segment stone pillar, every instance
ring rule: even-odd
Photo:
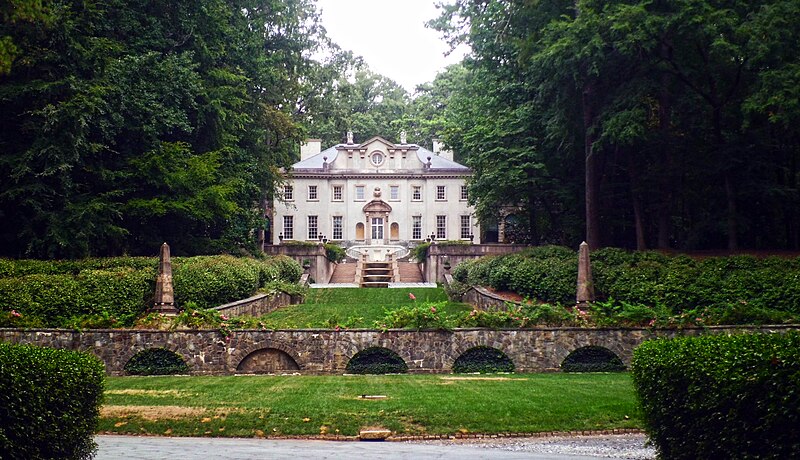
[[[159,269],[156,281],[154,306],[150,311],[167,315],[175,315],[180,311],[175,307],[170,252],[170,248],[166,242],[161,245],[159,260]]]
[[[595,296],[591,270],[589,247],[585,241],[580,244],[579,253],[579,259],[576,301],[578,307],[586,306],[589,302],[593,302],[595,300]]]

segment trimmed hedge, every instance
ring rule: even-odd
[[[513,372],[515,368],[513,361],[504,353],[498,349],[486,346],[477,346],[468,350],[456,359],[453,365],[453,373],[486,373]]]
[[[176,353],[164,348],[153,348],[138,352],[125,364],[124,371],[131,375],[165,375],[184,374],[188,373],[188,366],[182,357]]]
[[[96,448],[93,438],[97,426],[104,387],[104,364],[96,357],[86,353],[25,345],[15,345],[0,342],[0,450],[2,458],[21,459],[42,459],[59,458],[80,459],[91,458]]]
[[[0,260],[0,327],[70,327],[75,328],[131,326],[151,305],[154,293],[157,268],[157,258],[120,258],[90,259],[70,261]],[[208,308],[253,295],[259,289],[276,282],[297,283],[302,273],[300,266],[290,258],[281,256],[264,259],[240,258],[224,256],[173,257],[173,277],[176,302],[179,307],[193,301],[199,308]]]
[[[594,312],[601,315],[626,304],[634,317],[645,318],[647,311],[632,312],[637,306],[650,308],[656,316],[672,315],[702,318],[704,324],[779,323],[794,322],[800,320],[800,258],[788,259],[773,257],[761,259],[749,256],[714,257],[698,260],[683,256],[670,256],[655,252],[630,252],[614,248],[604,248],[591,253],[594,283],[597,299],[617,306]],[[545,302],[574,304],[577,274],[577,252],[563,247],[545,246],[527,249],[518,253],[501,256],[490,256],[464,262],[452,269],[453,277],[458,282],[513,291],[523,296]],[[626,325],[636,320],[626,319]]]
[[[620,372],[626,369],[624,364],[618,356],[609,350],[605,348],[597,346],[585,346],[572,351],[564,360],[561,365],[562,372]]]
[[[346,372],[350,374],[385,374],[408,373],[408,367],[404,360],[394,351],[380,347],[369,347],[359,352],[351,358],[346,367]]]
[[[648,341],[635,349],[631,369],[633,380],[642,409],[645,427],[662,458],[678,459],[713,458],[797,458],[800,453],[800,333],[795,331],[784,334],[753,334],[709,336]]]

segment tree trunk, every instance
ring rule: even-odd
[[[528,243],[536,245],[539,244],[539,237],[537,225],[537,215],[535,207],[536,193],[536,188],[534,184],[528,184],[528,215],[529,239]]]
[[[738,229],[737,216],[736,195],[731,175],[731,169],[727,164],[723,168],[723,179],[726,198],[727,218],[728,249],[733,251],[738,249]],[[716,155],[720,157],[720,161],[727,162],[728,158],[723,158],[724,154],[724,141],[722,133],[722,108],[720,104],[713,107],[713,124]]]
[[[585,155],[585,196],[586,240],[591,250],[599,248],[601,244],[599,217],[599,183],[597,171],[597,161],[593,146],[595,140],[593,130],[594,118],[593,107],[594,91],[595,93],[594,83],[590,82],[584,87],[582,103],[585,139],[584,151]]]
[[[661,73],[659,99],[659,126],[661,155],[664,167],[661,177],[661,201],[658,207],[659,211],[657,221],[658,228],[657,239],[657,248],[667,250],[670,246],[669,238],[671,233],[671,214],[674,185],[674,159],[669,141],[670,135],[671,115],[670,74],[665,71]],[[669,60],[670,47],[666,42],[662,42],[660,50],[662,59]]]
[[[636,250],[643,251],[647,249],[646,240],[643,222],[643,214],[640,196],[638,189],[639,179],[639,172],[633,156],[630,152],[626,152],[628,167],[628,172],[630,183],[630,188],[633,211],[636,237]]]

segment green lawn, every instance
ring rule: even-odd
[[[150,434],[224,436],[270,436],[334,434],[355,435],[364,426],[384,426],[399,435],[432,434],[567,431],[640,427],[633,387],[628,374],[533,374],[481,376],[471,375],[310,376],[207,376],[185,377],[109,377],[99,431],[123,434]],[[367,400],[358,397],[364,395],[386,395],[387,399]]]
[[[310,289],[304,304],[282,308],[263,317],[264,321],[270,328],[281,329],[333,327],[338,324],[350,328],[375,328],[375,322],[383,319],[385,310],[427,302],[447,302],[443,310],[447,316],[470,311],[472,307],[464,303],[449,302],[442,288],[389,289],[383,288],[337,288],[335,289]],[[409,292],[416,296],[416,301],[409,298]]]

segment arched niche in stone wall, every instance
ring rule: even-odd
[[[362,222],[358,222],[355,227],[355,239],[361,241],[365,240],[365,227],[363,223]]]
[[[515,368],[513,361],[501,350],[491,347],[482,345],[468,349],[457,358],[452,367],[453,373],[484,373],[513,372]]]
[[[574,350],[561,362],[561,370],[565,372],[613,372],[624,371],[626,368],[621,359],[613,352],[607,348],[601,346],[589,345]]]
[[[165,348],[148,348],[133,355],[126,363],[123,368],[126,374],[133,375],[163,375],[186,374],[189,370],[188,366],[183,357],[176,353]]]
[[[406,373],[408,370],[408,365],[397,353],[392,350],[383,347],[373,346],[360,351],[353,356],[348,363],[346,368],[346,372],[352,374],[375,374]]]
[[[393,240],[398,240],[400,239],[399,234],[399,224],[396,222],[392,222],[390,226],[390,239]]]
[[[289,354],[282,350],[275,348],[261,348],[250,353],[237,365],[236,373],[268,374],[272,374],[296,371],[300,370],[298,363]]]

